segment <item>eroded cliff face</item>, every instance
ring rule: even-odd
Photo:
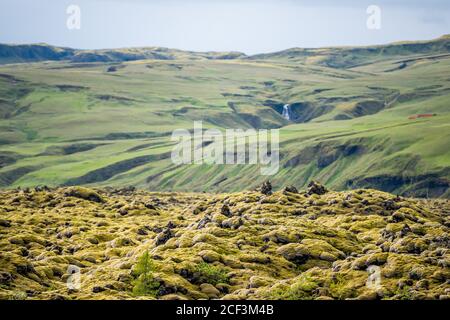
[[[307,190],[298,191],[293,186],[273,193],[269,184],[259,190],[227,194],[155,193],[130,189],[90,189],[78,187],[50,189],[0,191],[0,298],[5,299],[217,299],[446,299],[450,296],[449,246],[450,206],[447,200],[420,200],[404,198],[375,190],[365,189],[342,192],[333,192],[314,182]],[[151,267],[146,275],[151,278],[151,290],[135,290],[143,282],[142,259],[148,251],[147,261]],[[79,288],[71,282],[79,275]]]

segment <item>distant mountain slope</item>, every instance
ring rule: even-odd
[[[73,49],[56,47],[43,44],[16,45],[0,44],[0,63],[10,63],[33,62],[43,61],[50,60],[65,60],[69,59],[74,56],[75,50]]]
[[[349,68],[381,60],[404,56],[417,55],[446,53],[450,53],[450,35],[441,36],[443,37],[428,41],[400,42],[383,45],[368,46],[360,47],[336,47],[312,49],[304,48],[295,48],[273,53],[255,55],[250,58],[268,60],[274,59],[281,60],[285,59],[293,61],[316,64],[336,68]]]
[[[0,64],[9,63],[32,62],[51,60],[56,61],[65,60],[75,62],[116,62],[148,59],[165,60],[170,60],[183,58],[190,59],[236,59],[240,58],[249,59],[286,59],[322,65],[335,68],[348,68],[382,59],[417,54],[429,54],[450,53],[450,35],[445,35],[440,38],[428,41],[400,42],[383,45],[356,47],[302,48],[294,48],[278,52],[248,56],[240,52],[200,52],[186,51],[157,47],[152,47],[117,49],[89,50],[80,50],[53,46],[45,44],[32,44],[20,45],[0,44]]]
[[[190,59],[221,59],[225,60],[245,57],[245,54],[238,52],[194,52],[163,48],[158,47],[103,50],[79,50],[68,48],[57,47],[45,44],[14,45],[4,44],[0,44],[0,64],[29,62],[50,61],[90,62],[115,62],[139,60],[149,59],[162,60],[171,60],[183,58]]]

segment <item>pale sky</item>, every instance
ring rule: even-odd
[[[446,0],[316,0],[148,0],[0,0],[0,43],[32,43],[45,42],[53,45],[84,49],[92,49],[149,46],[157,46],[198,51],[240,51],[250,54],[278,51],[293,47],[312,47],[379,44],[403,40],[426,40],[450,33],[450,1]],[[66,8],[72,4],[78,5],[81,10],[81,30],[69,30],[66,26],[67,17]],[[381,30],[369,30],[366,26],[368,15],[365,11],[369,5],[378,5],[381,10]]]

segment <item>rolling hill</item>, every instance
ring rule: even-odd
[[[43,45],[0,45],[0,186],[4,188],[44,185],[54,186],[85,185],[101,187],[131,185],[141,188],[160,191],[185,191],[228,192],[254,188],[268,178],[261,176],[257,165],[173,165],[169,157],[173,144],[169,137],[175,128],[192,128],[194,120],[202,120],[206,128],[280,128],[280,171],[270,179],[276,188],[289,183],[303,188],[312,178],[338,190],[361,188],[373,188],[409,196],[450,198],[450,154],[448,146],[450,139],[450,36],[444,36],[436,40],[351,48],[291,49],[281,52],[251,56],[235,52],[214,52],[200,53],[154,47],[110,50],[80,50]],[[282,117],[285,104],[290,106],[290,119]],[[414,118],[418,113],[429,116]]]

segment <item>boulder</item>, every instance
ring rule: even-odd
[[[228,205],[226,204],[224,204],[221,209],[221,214],[227,217],[231,217],[232,215],[231,211]]]
[[[291,244],[284,245],[277,249],[277,253],[284,257],[287,260],[296,264],[303,264],[307,261],[310,256],[310,254],[306,247],[303,245],[295,243],[289,243]]]
[[[298,192],[297,188],[295,186],[289,185],[291,186],[286,186],[283,191],[284,194],[289,193],[293,193],[297,194]]]
[[[99,286],[95,286],[92,288],[92,292],[95,293],[99,293],[107,290],[106,289],[106,288]]]
[[[280,247],[277,251],[277,253],[283,256],[287,260],[297,264],[301,264],[305,263],[309,259],[317,259],[325,261],[332,262],[344,258],[345,254],[339,250],[335,248],[327,242],[323,240],[315,239],[304,239],[299,243],[290,243],[286,245]]]
[[[260,188],[260,192],[265,195],[271,195],[272,193],[272,186],[270,182],[271,181],[268,181],[264,182]]]
[[[174,234],[170,228],[167,228],[164,230],[156,236],[155,241],[155,245],[158,246],[166,243],[170,238],[174,237]]]
[[[210,299],[216,299],[219,297],[220,293],[220,291],[212,285],[208,283],[204,283],[200,285],[200,289],[202,293],[206,294]]]
[[[69,197],[73,197],[93,202],[101,203],[105,202],[103,198],[96,192],[94,190],[82,187],[71,187],[65,191],[64,196]]]
[[[308,186],[307,193],[310,195],[314,194],[321,195],[322,195],[328,192],[328,191],[326,188],[326,187],[315,181],[311,181]]]
[[[11,221],[3,219],[0,219],[0,226],[3,227],[11,227]]]
[[[215,251],[209,250],[202,250],[204,251],[200,251],[198,254],[205,262],[210,263],[216,262],[221,260],[221,256],[217,253]]]
[[[227,219],[223,221],[222,220],[221,226],[222,228],[237,229],[244,224],[244,222],[242,218],[238,217],[234,217],[232,218]]]

